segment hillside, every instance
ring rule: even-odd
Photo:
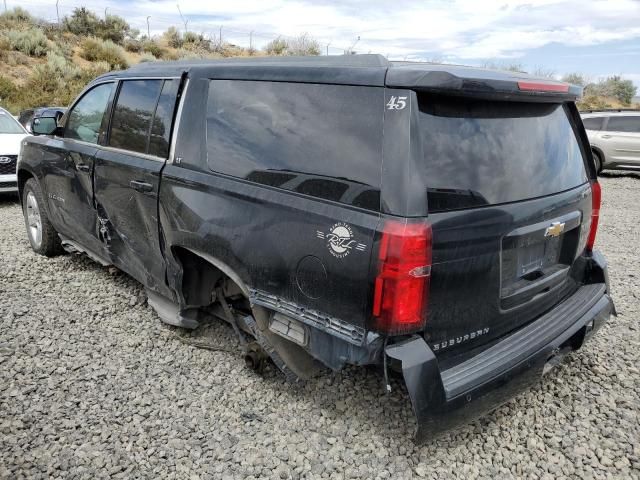
[[[68,105],[88,82],[99,74],[115,69],[121,69],[140,62],[197,58],[212,58],[263,55],[319,54],[319,44],[306,35],[287,41],[278,39],[268,44],[263,51],[250,50],[227,43],[216,43],[192,32],[182,34],[172,27],[159,36],[148,38],[129,26],[121,17],[109,15],[103,20],[84,8],[77,8],[70,17],[65,17],[60,25],[48,23],[33,17],[24,9],[16,8],[0,15],[0,105],[15,114],[25,108],[49,105]]]

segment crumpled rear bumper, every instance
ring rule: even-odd
[[[470,421],[496,408],[536,382],[542,375],[546,366],[554,363],[566,353],[580,348],[615,312],[613,302],[608,294],[608,282],[584,285],[574,294],[545,315],[481,353],[447,370],[440,370],[436,356],[421,336],[415,336],[387,346],[385,352],[387,356],[400,362],[406,385],[418,423],[415,441],[421,443],[439,433]]]

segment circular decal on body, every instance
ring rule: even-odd
[[[330,250],[333,255],[339,258],[342,258],[348,255],[356,242],[353,239],[353,232],[350,226],[342,222],[338,222],[331,227],[330,231],[327,235],[328,245]]]
[[[360,251],[365,251],[366,245],[358,242],[355,238],[355,236],[351,226],[343,222],[337,222],[330,227],[328,232],[326,233],[320,230],[317,231],[317,237],[325,241],[329,251],[335,258],[345,258],[354,249]]]

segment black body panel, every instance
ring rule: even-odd
[[[552,285],[544,283],[545,277],[535,278],[519,287],[519,292],[530,287],[529,293],[511,305],[504,303],[508,295],[503,290],[505,256],[518,249],[509,250],[504,238],[515,233],[519,227],[538,224],[537,236],[544,237],[544,229],[554,221],[563,220],[568,215],[574,218],[588,217],[592,213],[588,186],[582,186],[573,190],[544,198],[485,208],[430,214],[434,241],[429,314],[425,337],[437,352],[467,349],[518,328],[551,308],[578,287],[584,276],[584,264],[573,260],[579,255],[578,242],[571,239],[573,247],[568,253],[568,264],[559,281]],[[575,234],[579,235],[580,227],[578,223],[574,227]],[[480,331],[480,335],[470,335]]]
[[[160,193],[160,217],[167,244],[172,248],[181,247],[216,258],[235,272],[249,288],[255,288],[294,303],[305,309],[316,310],[356,325],[364,326],[366,320],[364,309],[369,293],[369,268],[372,240],[379,221],[379,214],[261,186],[229,177],[168,165],[163,172],[162,187]],[[319,233],[328,233],[333,225],[339,222],[350,225],[355,239],[366,247],[363,251],[354,249],[345,259],[332,255],[325,238],[320,238]],[[179,278],[180,266],[175,262],[168,262],[168,280]]]

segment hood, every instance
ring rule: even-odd
[[[22,140],[28,136],[27,134],[0,134],[0,156],[5,155],[18,155],[20,151],[21,145]]]

